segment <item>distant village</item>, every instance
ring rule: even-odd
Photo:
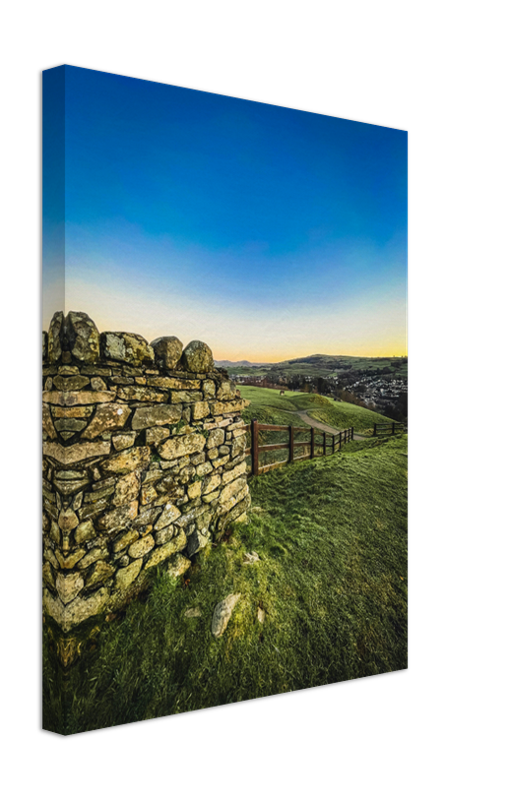
[[[353,375],[338,375],[334,373],[324,377],[308,374],[291,375],[270,370],[264,375],[247,375],[243,372],[236,374],[233,370],[229,370],[230,378],[238,384],[257,386],[267,388],[317,393],[335,400],[353,403],[382,413],[400,421],[407,421],[407,397],[408,389],[407,380],[401,377],[395,378],[389,374],[383,375],[356,374],[353,381]]]
[[[373,406],[378,410],[384,411],[398,402],[401,394],[407,395],[408,390],[407,381],[400,379],[378,378],[365,378],[357,381],[345,387],[346,391],[350,392],[355,395],[365,403],[368,407]]]

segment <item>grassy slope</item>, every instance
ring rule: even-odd
[[[356,433],[367,434],[372,433],[374,422],[393,422],[389,418],[359,406],[347,403],[333,401],[319,395],[299,392],[286,392],[281,396],[278,390],[238,385],[243,398],[250,400],[251,404],[246,410],[243,415],[246,421],[256,418],[261,422],[268,424],[292,424],[302,426],[307,425],[291,412],[297,410],[307,410],[310,417],[336,428],[342,430],[353,426]]]
[[[102,627],[97,650],[86,654],[69,679],[68,694],[71,709],[67,732],[87,730],[406,668],[406,437],[384,441],[351,442],[341,454],[287,467],[251,481],[253,507],[248,525],[237,526],[229,541],[200,553],[187,584],[160,571],[146,600],[132,602],[124,617]],[[243,594],[221,639],[214,639],[209,631],[214,604],[233,591]],[[51,729],[59,712],[59,694],[45,678],[45,725]],[[244,567],[243,555],[255,549],[261,561]],[[200,608],[202,617],[186,618],[182,614],[189,608]],[[267,613],[264,625],[256,620],[259,606]],[[45,664],[51,656],[45,648]]]
[[[392,422],[392,420],[385,416],[356,405],[343,402],[339,402],[330,400],[327,406],[322,408],[314,408],[308,412],[312,418],[330,425],[339,429],[349,428],[353,426],[355,433],[367,435],[373,432],[374,423]]]
[[[260,408],[265,407],[276,408],[282,410],[295,411],[296,407],[295,403],[293,402],[294,398],[305,397],[303,393],[299,392],[285,391],[285,395],[280,395],[279,390],[248,386],[239,384],[236,389],[240,389],[242,397],[250,401],[252,405]]]
[[[285,396],[280,396],[280,391],[255,387],[240,386],[243,398],[250,400],[251,404],[243,413],[243,418],[247,423],[256,418],[259,423],[275,425],[292,425],[300,427],[310,428],[307,422],[300,419],[294,412],[300,407],[297,402],[309,396],[298,392],[285,392]],[[264,431],[260,433],[260,444],[270,444],[288,442],[288,432]],[[289,451],[274,451],[260,454],[260,464],[267,464],[286,460]],[[303,440],[309,441],[309,433],[297,432],[295,439],[296,443]],[[303,450],[296,444],[295,457],[303,455]],[[327,400],[315,395],[316,400]],[[251,443],[249,433],[248,435],[248,447]],[[247,462],[250,464],[250,457]]]

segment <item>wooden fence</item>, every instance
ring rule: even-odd
[[[390,423],[374,423],[373,436],[382,435],[394,435],[397,433],[401,433],[406,432],[406,427],[404,423],[400,422],[392,422]]]
[[[251,469],[247,471],[256,476],[287,464],[321,456],[330,455],[341,450],[342,445],[352,440],[354,433],[353,427],[334,434],[329,433],[313,428],[293,426],[261,424],[256,420],[238,429],[250,432],[251,436],[251,445],[246,450],[246,457],[251,456]],[[283,461],[277,461],[273,463],[261,464],[261,453],[288,449],[288,458]],[[266,431],[273,432],[288,432],[288,441],[268,444],[263,442],[261,433]],[[296,434],[311,432],[304,440],[296,438]],[[303,455],[296,455],[296,450],[305,450]]]

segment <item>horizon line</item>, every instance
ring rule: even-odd
[[[293,361],[300,362],[300,360],[311,358],[318,356],[329,358],[351,358],[355,359],[362,358],[374,360],[386,360],[392,358],[408,358],[408,353],[398,355],[394,354],[381,356],[377,355],[356,355],[340,354],[336,355],[330,354],[318,354],[318,353],[300,357],[294,357],[277,361],[266,361],[258,359],[252,361],[248,358],[234,360],[226,358],[214,358],[214,363],[225,362],[229,362],[233,365],[241,365],[244,360],[255,366],[275,365],[285,363],[289,363]]]

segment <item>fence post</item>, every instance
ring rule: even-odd
[[[293,462],[294,458],[294,428],[291,424],[289,427],[289,463]]]
[[[252,474],[257,477],[259,470],[259,463],[258,440],[258,421],[255,419],[253,419],[251,425],[251,440],[252,468]]]
[[[315,430],[312,426],[311,431],[311,440],[310,457],[313,458],[315,457],[315,447],[314,430]]]

